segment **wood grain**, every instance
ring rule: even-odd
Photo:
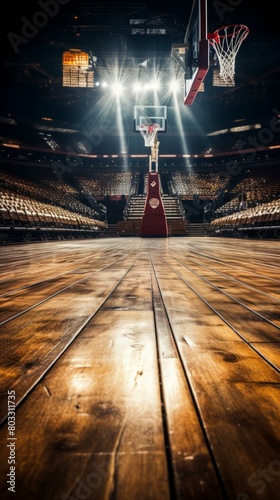
[[[16,391],[16,500],[71,500],[75,499],[120,500],[270,500],[279,499],[280,449],[280,389],[279,241],[238,240],[206,237],[150,239],[132,237],[18,245],[13,248],[0,247],[0,464],[0,498],[6,500],[12,496],[7,487],[8,459],[8,391]]]

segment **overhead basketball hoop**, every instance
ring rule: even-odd
[[[218,58],[220,69],[220,77],[222,80],[230,85],[234,81],[236,56],[242,43],[249,34],[249,29],[246,25],[239,24],[230,25],[224,26],[218,29],[213,33],[208,35],[209,42],[216,52]]]
[[[160,125],[156,123],[151,124],[147,123],[149,124],[142,124],[139,126],[139,130],[143,138],[144,138],[145,146],[150,147],[154,146],[155,137],[157,133],[160,128]]]

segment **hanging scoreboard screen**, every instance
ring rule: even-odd
[[[80,50],[76,49],[71,49],[63,53],[62,60],[62,66],[63,70],[62,75],[62,87],[77,87],[82,88],[94,87],[94,72],[90,64],[89,58],[89,54]]]

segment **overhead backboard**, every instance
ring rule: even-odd
[[[154,106],[150,106],[144,105],[145,106],[138,105],[134,105],[134,128],[135,132],[140,131],[140,126],[148,124],[150,125],[155,124],[159,124],[158,132],[166,132],[167,128],[167,107],[162,105],[158,106],[152,105]]]
[[[184,105],[191,105],[195,99],[197,94],[201,87],[209,68],[209,45],[207,29],[207,0],[193,0],[192,8],[183,44],[175,44],[172,48],[172,55],[175,59],[182,67],[184,71]]]

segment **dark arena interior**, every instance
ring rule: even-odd
[[[9,500],[280,500],[280,313],[279,241],[280,237],[280,34],[275,7],[244,0],[132,1],[41,0],[7,5],[1,28],[0,127],[0,375],[0,498]],[[238,37],[245,26],[246,36],[237,48]]]

